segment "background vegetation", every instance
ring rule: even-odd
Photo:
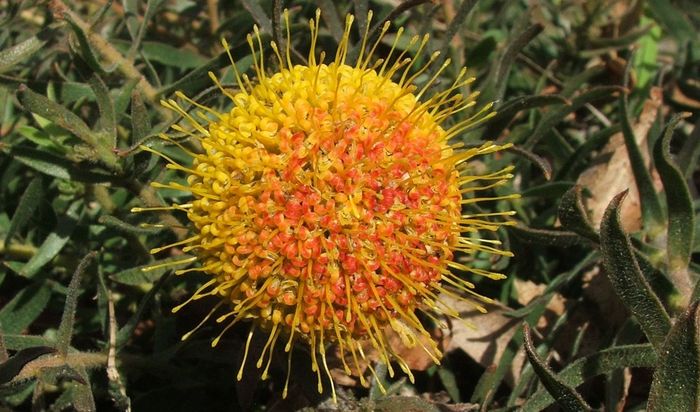
[[[690,411],[699,409],[700,369],[697,265],[697,160],[700,149],[700,6],[695,0],[508,0],[203,1],[181,0],[68,1],[0,0],[0,331],[0,408],[4,410],[295,410],[513,410],[612,410]],[[232,330],[214,350],[209,347],[217,328],[207,328],[183,343],[179,338],[208,312],[207,301],[175,316],[169,310],[196,289],[198,277],[171,277],[169,269],[141,272],[140,266],[178,257],[178,250],[150,255],[148,249],[171,242],[182,233],[178,215],[145,216],[129,213],[133,206],[168,204],[183,193],[155,192],[147,184],[167,172],[155,156],[137,149],[139,143],[162,145],[150,138],[177,120],[158,103],[178,90],[222,109],[228,103],[212,92],[207,70],[222,74],[229,64],[218,40],[227,38],[243,71],[252,63],[245,36],[256,22],[267,38],[280,38],[279,11],[286,6],[291,12],[294,47],[303,55],[309,44],[306,22],[319,7],[323,12],[320,44],[334,51],[346,12],[357,14],[356,42],[363,28],[388,18],[412,33],[431,33],[430,50],[440,50],[454,62],[442,76],[447,84],[465,64],[477,79],[472,88],[481,90],[480,103],[496,101],[499,114],[483,127],[464,134],[466,144],[485,139],[516,143],[516,149],[491,159],[489,167],[513,163],[518,173],[511,186],[498,191],[522,193],[522,199],[490,205],[497,210],[516,209],[519,226],[499,234],[517,257],[495,261],[479,256],[473,264],[499,268],[510,277],[504,282],[479,282],[480,291],[500,299],[487,315],[463,314],[478,327],[474,331],[457,322],[435,335],[448,353],[441,366],[432,365],[417,351],[410,362],[419,371],[415,385],[400,377],[388,379],[381,364],[377,369],[390,394],[382,394],[374,381],[368,390],[346,378],[338,406],[316,393],[306,360],[296,365],[289,400],[280,400],[285,366],[276,365],[270,381],[259,382],[254,367],[241,382],[235,380],[245,330]],[[174,230],[139,224],[164,222]],[[371,8],[376,18],[369,24],[364,17]],[[173,157],[179,152],[163,146]]]

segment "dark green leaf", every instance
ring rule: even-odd
[[[601,224],[601,251],[606,272],[617,294],[625,304],[640,324],[650,342],[659,351],[671,326],[671,322],[668,314],[656,295],[655,295],[641,270],[628,237],[621,227],[619,217],[619,207],[627,191],[617,195],[610,203],[603,217]]]
[[[148,228],[140,227],[132,225],[121,220],[113,216],[109,215],[103,215],[98,218],[99,223],[101,223],[108,227],[116,229],[124,233],[133,234],[135,235],[154,234],[164,229],[165,228]]]
[[[130,144],[133,145],[147,137],[151,130],[151,124],[148,112],[139,91],[135,91],[132,93],[131,104],[131,111],[132,133],[130,139]]]
[[[186,260],[188,256],[177,256],[156,261],[146,265],[139,266],[124,270],[110,276],[111,279],[119,283],[130,285],[140,285],[146,283],[152,283],[156,281],[165,273],[174,269],[180,269],[190,264],[189,262],[187,263],[175,264],[175,262]],[[154,269],[149,268],[154,267]]]
[[[624,90],[618,86],[596,86],[584,92],[572,99],[571,105],[564,105],[556,107],[544,115],[531,135],[527,139],[523,145],[527,149],[532,149],[539,141],[550,133],[552,129],[568,115],[578,110],[585,105],[594,101],[611,96],[614,92],[618,92]]]
[[[14,377],[18,375],[22,368],[28,363],[43,355],[56,352],[54,348],[46,346],[38,346],[36,347],[32,347],[20,350],[12,357],[0,365],[0,385],[10,382]]]
[[[651,11],[653,16],[665,30],[681,42],[685,42],[693,39],[697,39],[697,31],[688,20],[680,8],[675,7],[669,0],[648,0],[646,3]]]
[[[540,359],[533,345],[529,326],[525,323],[523,326],[524,346],[527,356],[535,372],[538,376],[546,389],[564,411],[592,411],[592,408],[585,402],[574,388],[570,387],[561,380],[549,367],[549,366]]]
[[[664,220],[664,213],[652,180],[651,174],[642,155],[638,139],[633,130],[629,116],[627,105],[627,96],[623,94],[620,98],[619,103],[619,107],[623,136],[628,155],[635,180],[639,193],[642,212],[642,218],[645,225],[649,225],[650,232],[655,233],[663,226]],[[645,142],[647,139],[640,138],[639,141]]]
[[[596,243],[599,243],[599,236],[590,220],[582,198],[582,187],[576,184],[562,196],[558,211],[558,216],[562,226],[566,229],[574,232]]]
[[[108,150],[114,149],[116,145],[117,131],[116,117],[114,105],[108,89],[103,80],[94,72],[87,78],[91,88],[94,92],[97,102],[100,114],[100,118],[98,122],[98,127],[100,139],[96,139],[96,144],[103,146]]]
[[[560,95],[532,95],[526,96],[515,97],[496,107],[497,114],[489,121],[488,129],[485,135],[490,136],[498,136],[509,124],[519,112],[545,106],[565,104],[571,104],[568,99]]]
[[[169,277],[167,274],[161,277],[158,281],[143,297],[140,302],[136,311],[123,327],[117,332],[115,343],[116,348],[120,348],[127,343],[142,316],[144,312],[150,305],[157,292],[161,289],[163,285]]]
[[[664,187],[668,211],[667,251],[669,267],[672,272],[682,272],[687,270],[691,255],[694,238],[695,216],[692,200],[685,177],[673,160],[670,151],[670,141],[677,123],[687,115],[676,115],[669,123],[662,138],[657,141],[654,152],[654,160]]]
[[[508,78],[512,67],[517,57],[522,51],[535,37],[541,33],[545,26],[538,23],[530,26],[521,33],[513,34],[509,37],[511,40],[506,47],[502,55],[490,72],[487,82],[488,86],[484,88],[484,93],[479,97],[479,101],[484,103],[502,99],[508,83]]]
[[[697,411],[700,407],[700,307],[696,301],[680,316],[671,330],[665,343],[654,375],[647,408],[649,412],[664,411]]]
[[[39,206],[43,197],[43,186],[41,177],[37,176],[30,182],[19,201],[17,208],[13,216],[6,234],[4,241],[5,247],[9,244],[17,231],[24,227]]]
[[[61,322],[57,334],[57,349],[60,355],[65,356],[67,355],[73,333],[73,327],[75,319],[75,314],[77,307],[77,301],[80,291],[80,279],[83,273],[91,262],[96,256],[97,252],[91,252],[83,258],[74,272],[69,286]]]
[[[6,335],[7,345],[11,348],[10,343],[9,334],[16,334],[25,330],[42,312],[48,303],[51,293],[50,287],[38,284],[33,284],[23,289],[18,293],[7,303],[0,310],[0,322],[3,326],[3,331]]]
[[[72,28],[77,39],[81,57],[95,73],[103,73],[106,71],[110,71],[113,69],[106,70],[101,66],[97,57],[93,51],[87,36],[85,32],[81,28],[73,19],[71,15],[66,13],[64,16],[66,20],[70,23],[70,27]]]
[[[546,180],[550,180],[552,176],[552,167],[550,162],[538,155],[533,152],[516,145],[514,145],[507,149],[507,150],[512,152],[526,159],[539,168],[542,172]]]
[[[509,227],[508,230],[510,231],[527,243],[545,245],[549,246],[568,247],[585,243],[585,239],[573,232],[561,230],[541,229],[536,229],[521,225]]]

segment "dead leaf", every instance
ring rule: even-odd
[[[624,190],[629,189],[629,193],[621,208],[620,215],[623,228],[629,232],[638,231],[641,227],[641,211],[639,195],[625,145],[623,135],[619,132],[612,136],[608,143],[599,155],[598,159],[608,159],[603,163],[596,164],[582,173],[576,182],[589,190],[592,195],[586,202],[591,214],[591,219],[594,225],[598,227],[609,201],[616,195]],[[662,102],[662,89],[654,87],[650,92],[650,96],[644,104],[642,112],[637,122],[632,126],[637,144],[641,151],[646,165],[651,168],[651,164],[647,141],[647,135],[656,117]]]

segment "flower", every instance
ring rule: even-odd
[[[470,117],[443,128],[452,115],[475,105],[476,93],[465,97],[458,91],[472,80],[463,69],[448,88],[425,97],[450,61],[443,63],[420,88],[413,84],[439,58],[437,52],[421,67],[414,67],[417,59],[396,48],[404,29],[399,28],[386,59],[373,60],[373,54],[391,25],[387,22],[369,48],[367,30],[355,64],[348,63],[349,39],[353,16],[347,16],[344,34],[332,61],[325,63],[325,53],[316,54],[320,12],[310,21],[311,45],[307,64],[292,64],[288,15],[286,11],[287,39],[284,50],[271,43],[279,68],[274,74],[266,69],[259,29],[247,37],[254,59],[255,79],[239,74],[226,41],[221,41],[230,58],[239,90],[226,89],[212,73],[211,78],[234,105],[227,113],[204,106],[179,93],[177,97],[198,109],[195,116],[173,99],[162,103],[187,119],[188,127],[173,125],[174,131],[187,134],[201,145],[202,153],[190,153],[194,163],[188,168],[147,146],[142,148],[164,156],[170,168],[185,171],[188,184],[153,183],[154,187],[190,191],[193,201],[171,207],[186,212],[196,234],[187,239],[155,250],[184,245],[183,251],[193,253],[202,266],[175,273],[203,272],[211,278],[186,302],[173,309],[173,313],[193,300],[215,295],[221,300],[201,324],[223,308],[216,321],[225,325],[211,344],[216,345],[225,331],[242,320],[253,321],[246,344],[244,365],[253,334],[261,330],[269,336],[257,364],[266,379],[275,347],[282,342],[291,366],[292,344],[302,341],[309,345],[320,393],[322,389],[322,372],[330,376],[325,353],[328,343],[337,344],[346,373],[360,372],[359,359],[365,357],[361,343],[370,342],[393,374],[390,362],[394,361],[413,379],[406,363],[388,343],[387,330],[392,328],[406,346],[422,345],[437,364],[441,354],[429,334],[416,313],[459,318],[458,312],[442,303],[441,295],[458,297],[479,307],[490,300],[473,291],[474,285],[451,272],[451,268],[498,280],[502,275],[456,262],[455,253],[511,255],[497,248],[498,242],[473,236],[479,232],[497,230],[513,212],[463,214],[462,207],[486,200],[514,198],[514,194],[481,199],[476,193],[506,183],[511,176],[511,166],[488,174],[474,174],[471,159],[507,148],[488,142],[473,148],[449,141],[493,115],[488,105]],[[423,53],[429,37],[413,37],[408,44],[418,57]],[[181,147],[170,135],[160,137]],[[283,394],[287,394],[289,371]]]

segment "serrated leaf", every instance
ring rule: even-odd
[[[590,219],[582,198],[582,187],[576,184],[562,196],[558,211],[558,217],[563,227],[597,243],[599,242],[599,237]]]
[[[43,355],[56,352],[54,348],[46,346],[39,346],[22,349],[18,351],[15,355],[0,365],[0,385],[10,382],[16,376],[17,376],[24,366],[28,363]]]
[[[535,372],[538,376],[546,389],[564,411],[592,411],[592,409],[581,397],[576,390],[563,382],[539,357],[533,345],[529,325],[523,324],[524,340],[524,346],[526,354]]]
[[[81,206],[80,202],[76,202],[71,205],[66,213],[59,217],[56,227],[47,237],[31,259],[21,268],[20,275],[29,278],[33,277],[42,267],[48,263],[58,254],[68,241],[78,222],[79,218],[77,211]]]
[[[22,195],[11,221],[4,240],[5,247],[9,244],[16,233],[19,230],[27,223],[38,207],[43,197],[43,186],[41,177],[37,176],[31,181]]]
[[[3,326],[3,333],[6,334],[6,340],[9,349],[11,347],[8,335],[13,334],[17,334],[25,330],[41,314],[48,303],[51,295],[51,290],[48,286],[40,284],[32,284],[19,292],[7,303],[0,310],[0,322]]]
[[[52,28],[47,28],[33,36],[7,49],[0,51],[0,73],[3,73],[11,69],[16,65],[27,59],[43,47],[55,34],[56,30]]]
[[[60,326],[57,332],[57,350],[61,356],[66,356],[69,348],[73,333],[73,327],[75,319],[75,313],[77,309],[77,300],[80,290],[80,279],[83,273],[97,254],[96,252],[91,252],[83,258],[74,272],[71,281],[69,285]]]
[[[158,280],[162,275],[171,270],[183,268],[191,263],[173,264],[173,262],[181,261],[187,258],[186,256],[177,256],[156,261],[146,265],[139,266],[124,270],[110,276],[110,279],[122,284],[131,285],[140,285],[146,283],[152,283]],[[159,267],[149,270],[143,270],[157,266]]]
[[[641,270],[636,258],[628,236],[622,229],[619,217],[619,207],[627,192],[625,191],[617,195],[610,203],[603,217],[600,233],[601,241],[600,245],[606,272],[617,294],[640,324],[650,342],[659,351],[671,326],[670,317],[658,298],[654,293]]]
[[[691,255],[694,238],[695,216],[693,203],[685,177],[673,160],[670,151],[670,143],[675,127],[685,115],[677,115],[670,121],[662,138],[657,141],[654,152],[654,160],[660,177],[663,183],[668,211],[667,249],[669,268],[671,272],[679,273],[687,270]]]
[[[652,367],[656,365],[656,353],[652,345],[646,344],[620,346],[606,349],[591,355],[578,359],[567,366],[557,375],[561,382],[572,387],[578,386],[589,379],[602,374],[606,374],[621,368],[644,367]],[[525,403],[518,409],[523,412],[538,412],[554,403],[554,399],[545,389],[541,389],[527,399]]]
[[[647,407],[648,412],[665,411],[697,411],[700,407],[700,307],[696,301],[680,316],[671,330],[662,350],[658,365],[655,371]]]

